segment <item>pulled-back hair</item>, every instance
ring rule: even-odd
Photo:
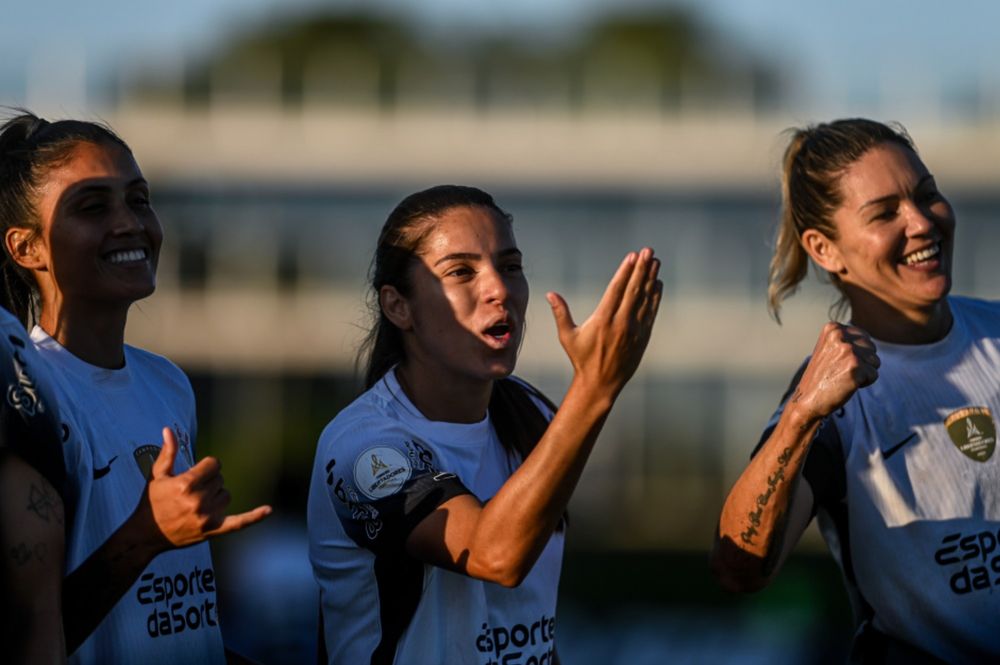
[[[37,208],[38,194],[49,171],[65,162],[74,148],[80,143],[113,144],[121,147],[131,154],[129,146],[109,128],[97,123],[74,120],[49,122],[23,109],[14,109],[19,114],[0,124],[0,238],[5,238],[8,230],[14,228],[26,228],[33,235],[41,232],[41,220]],[[0,303],[10,311],[26,326],[37,317],[37,288],[31,275],[11,258],[3,241],[4,249],[0,259],[0,273],[2,277],[2,290]]]
[[[364,383],[365,389],[372,387],[387,371],[405,358],[401,332],[385,315],[381,309],[379,295],[383,286],[393,286],[404,298],[411,295],[411,276],[413,265],[427,236],[444,213],[455,207],[483,207],[511,222],[512,217],[498,206],[491,195],[477,188],[457,185],[439,185],[407,196],[391,212],[381,230],[370,270],[369,307],[375,322],[361,348],[359,362],[367,355]]]
[[[801,243],[802,232],[814,228],[833,240],[838,237],[832,216],[842,203],[843,198],[839,180],[846,170],[872,148],[887,143],[894,143],[915,151],[912,140],[901,125],[892,126],[862,118],[851,118],[790,130],[792,137],[784,153],[781,182],[782,210],[770,266],[768,296],[769,308],[773,317],[780,322],[779,312],[782,300],[794,293],[807,273],[809,258]],[[831,280],[837,285],[836,275],[830,275]]]
[[[497,204],[491,195],[475,187],[452,185],[439,185],[407,196],[391,212],[381,230],[370,270],[369,308],[373,319],[373,325],[359,352],[358,364],[365,366],[364,389],[372,388],[393,366],[406,359],[402,334],[381,309],[379,294],[383,286],[392,286],[405,298],[412,294],[411,276],[424,242],[445,212],[458,207],[482,207],[510,223],[513,218]],[[548,421],[533,401],[532,397],[544,403],[554,412],[556,407],[538,391],[521,381],[508,378],[494,382],[488,410],[499,439],[506,449],[524,459],[535,446],[547,427]]]

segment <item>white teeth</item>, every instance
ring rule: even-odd
[[[142,249],[136,250],[127,250],[117,251],[110,254],[107,259],[111,264],[119,264],[128,262],[144,260],[146,257],[146,252]]]
[[[913,265],[923,261],[925,261],[939,254],[940,252],[940,244],[935,244],[935,245],[919,251],[910,254],[904,257],[904,263],[907,265]]]

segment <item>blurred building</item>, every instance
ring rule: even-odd
[[[787,304],[782,327],[771,321],[764,306],[770,242],[777,214],[777,171],[784,128],[806,120],[776,109],[786,96],[781,74],[738,46],[720,43],[685,14],[609,17],[551,44],[462,35],[423,34],[397,20],[371,15],[301,19],[238,33],[211,55],[172,68],[126,67],[103,117],[130,142],[150,182],[166,232],[158,292],[130,318],[129,340],[172,357],[189,371],[200,395],[202,451],[221,455],[240,501],[287,500],[289,512],[301,511],[316,437],[324,424],[355,395],[355,348],[368,323],[364,280],[379,227],[394,204],[410,191],[446,181],[487,188],[512,213],[534,293],[519,372],[559,399],[570,377],[542,293],[563,292],[579,319],[591,310],[621,256],[630,249],[651,244],[664,260],[665,302],[642,369],[622,397],[574,499],[576,544],[605,548],[705,548],[722,499],[797,365],[809,351],[833,301],[832,289],[813,284]],[[954,198],[961,222],[956,251],[956,291],[986,296],[1000,295],[995,258],[999,140],[994,116],[964,113],[945,123],[935,114],[911,110],[904,119],[945,192]]]
[[[669,653],[689,653],[693,662],[724,662],[736,643],[767,663],[798,648],[815,656],[831,641],[830,663],[842,657],[843,638],[828,629],[831,614],[846,614],[794,589],[816,589],[816,560],[782,575],[791,581],[772,604],[770,633],[762,638],[759,604],[736,627],[690,608],[719,601],[702,561],[722,502],[794,371],[810,351],[835,299],[832,288],[813,280],[784,307],[779,327],[764,306],[770,245],[778,213],[778,169],[785,128],[831,117],[798,98],[787,70],[680,12],[607,15],[562,34],[497,35],[431,31],[393,16],[371,13],[292,18],[236,31],[213,51],[159,62],[125,61],[105,79],[98,103],[82,60],[39,60],[23,102],[48,116],[81,113],[65,96],[110,124],[130,143],[149,181],[166,234],[156,295],[132,309],[127,340],[164,354],[185,367],[199,396],[199,452],[221,457],[236,509],[273,501],[281,517],[244,542],[247,555],[234,566],[249,576],[266,567],[298,613],[272,602],[278,633],[245,634],[242,642],[264,659],[311,653],[311,631],[299,612],[311,604],[308,575],[301,523],[315,443],[321,428],[358,393],[354,352],[369,323],[365,278],[378,231],[391,208],[408,192],[446,182],[482,186],[512,213],[533,295],[518,373],[559,400],[570,377],[543,294],[552,289],[565,295],[578,321],[590,313],[624,252],[650,244],[663,260],[664,303],[642,368],[620,398],[572,502],[572,546],[598,555],[569,557],[564,592],[602,609],[575,621],[580,662],[613,662],[586,637],[625,634],[638,611],[639,642],[631,646],[604,641],[608,653],[645,653],[665,639],[661,624],[679,625]],[[916,101],[887,86],[881,95],[847,105],[851,113],[904,122],[958,213],[954,291],[1000,298],[1000,269],[993,253],[1000,244],[1000,94],[943,88]],[[632,608],[608,624],[600,612],[615,595],[683,604],[673,615]],[[283,595],[251,585],[231,590],[235,614],[260,615],[254,603]],[[593,578],[615,580],[626,559],[637,578],[604,593]],[[827,600],[838,592],[832,565],[823,571]],[[680,648],[691,621],[697,647]],[[608,567],[607,552],[627,553]],[[636,550],[672,551],[669,559]],[[804,548],[822,547],[812,533]],[[234,622],[254,631],[253,618]]]

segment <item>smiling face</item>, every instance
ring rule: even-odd
[[[528,286],[522,268],[522,258],[515,241],[510,222],[492,210],[477,205],[448,208],[438,217],[422,242],[411,272],[409,295],[398,300],[390,318],[403,330],[407,365],[440,380],[462,383],[468,381],[485,382],[505,377],[513,371],[524,328],[524,319],[528,298]],[[388,303],[383,295],[383,308]]]
[[[817,264],[837,276],[851,304],[853,321],[871,331],[877,330],[882,321],[898,318],[925,325],[941,313],[944,300],[951,287],[952,250],[955,221],[951,206],[938,190],[933,177],[913,150],[894,143],[884,143],[869,150],[843,173],[839,182],[843,202],[832,216],[838,237],[830,240],[814,229],[802,233],[802,242]]]
[[[36,204],[40,225],[38,234],[18,236],[16,230],[8,233],[7,241],[19,263],[34,271],[42,298],[42,320],[54,315],[47,308],[86,313],[93,307],[110,306],[127,308],[132,302],[150,295],[155,290],[155,276],[162,235],[159,221],[150,204],[148,184],[130,153],[118,144],[81,142],[75,146],[67,157],[47,172],[39,189]],[[26,241],[18,247],[18,239]]]

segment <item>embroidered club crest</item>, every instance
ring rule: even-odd
[[[944,423],[950,438],[959,451],[971,459],[978,462],[984,462],[991,458],[994,452],[996,444],[996,431],[990,408],[975,406],[957,410],[948,415]]]

